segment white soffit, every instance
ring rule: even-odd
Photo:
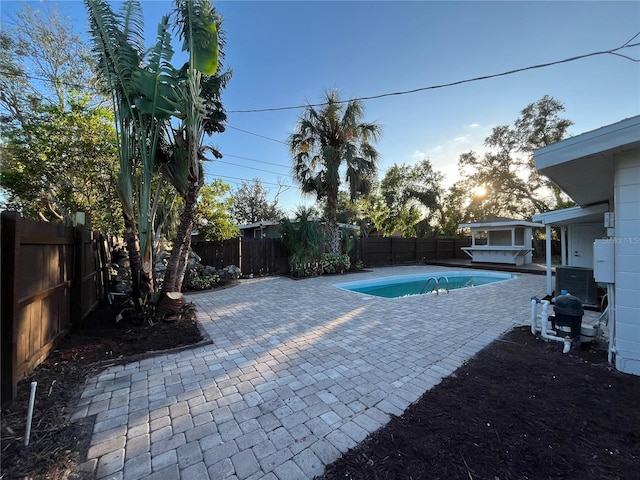
[[[555,225],[563,225],[581,223],[591,223],[604,222],[604,213],[609,211],[608,204],[604,203],[587,207],[574,207],[537,214],[533,216],[533,221],[540,222],[544,224]]]

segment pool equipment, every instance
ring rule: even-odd
[[[566,290],[562,290],[561,294],[555,298],[554,312],[555,314],[555,323],[554,327],[559,335],[568,336],[574,341],[580,340],[581,329],[581,325],[584,312],[581,300],[575,296],[569,294]]]
[[[564,344],[563,349],[563,353],[567,353],[570,351],[572,344],[571,336],[562,337],[556,336],[556,332],[552,330],[548,330],[548,321],[549,315],[548,308],[551,303],[547,300],[541,300],[534,296],[531,300],[531,331],[535,336],[539,330],[543,339],[554,341],[563,342]],[[542,310],[540,315],[537,314],[537,307],[538,303],[542,303]],[[540,318],[541,324],[540,330],[537,326],[537,319]]]

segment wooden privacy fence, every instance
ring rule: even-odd
[[[220,269],[230,265],[234,265],[240,268],[243,275],[275,274],[288,274],[289,270],[287,254],[280,240],[276,238],[259,238],[238,237],[222,241],[196,241],[192,242],[192,248],[202,259],[201,263]]]
[[[395,265],[437,260],[454,259],[462,259],[467,258],[460,247],[471,246],[471,238],[455,238],[451,239],[441,238],[409,238],[387,237],[368,237],[359,239],[356,245],[358,258],[362,261],[365,266],[372,266]]]
[[[420,262],[427,260],[464,259],[468,258],[460,248],[471,245],[471,238],[437,239],[382,237],[367,237],[358,239],[354,248],[349,254],[353,265],[360,259],[364,266],[396,265]],[[239,237],[219,242],[205,241],[194,242],[191,247],[202,259],[203,264],[213,266],[219,269],[229,265],[239,266],[243,275],[257,274],[289,274],[288,255],[278,238],[253,238]]]
[[[108,292],[110,251],[106,237],[79,227],[71,227],[25,219],[15,212],[3,212],[1,218],[1,284],[2,388],[2,401],[15,397],[17,382],[29,374],[48,354],[73,325],[81,325],[86,316]]]

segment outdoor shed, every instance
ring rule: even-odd
[[[577,249],[579,255],[590,256],[592,260],[594,280],[607,287],[609,306],[610,359],[619,371],[640,375],[640,116],[636,116],[535,150],[534,157],[537,169],[552,180],[577,203],[580,209],[570,211],[562,210],[535,216],[545,224],[548,238],[552,225],[577,226],[581,224],[598,224],[604,238],[593,241],[591,253],[588,248]],[[549,246],[547,248],[547,291],[551,290],[550,284],[551,258]]]
[[[533,256],[532,235],[533,228],[545,226],[542,224],[506,218],[496,218],[483,221],[460,224],[459,228],[469,228],[471,232],[472,243],[471,247],[462,247],[462,250],[470,256],[473,262],[498,263],[517,265],[531,264]],[[478,244],[478,237],[486,238],[486,244]]]

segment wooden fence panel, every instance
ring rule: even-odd
[[[212,266],[218,269],[224,268],[225,266],[234,265],[239,266],[240,256],[240,238],[234,238],[229,240],[219,241],[193,241],[192,248],[201,258],[202,265]]]
[[[1,218],[2,240],[1,281],[2,386],[2,400],[14,398],[18,381],[28,375],[42,361],[74,324],[79,324],[107,293],[109,280],[108,263],[109,246],[104,237],[67,226],[24,219],[15,212],[3,212]]]
[[[78,226],[74,233],[75,270],[74,275],[75,280],[72,292],[72,300],[73,304],[72,319],[75,325],[81,326],[87,316],[107,294],[109,289],[109,276],[110,248],[107,238],[103,235]]]
[[[243,275],[253,275],[280,273],[287,274],[289,270],[287,255],[280,239],[274,238],[252,238],[238,237],[220,242],[206,241],[193,242],[192,249],[202,258],[201,263],[220,269],[230,265],[239,266]]]
[[[429,260],[435,260],[436,256],[437,246],[437,239],[431,238],[420,238],[416,240],[416,260],[422,261]]]
[[[361,246],[362,259],[365,266],[371,266],[388,265],[392,264],[392,260],[391,243],[389,237],[365,237],[367,238],[360,238]]]
[[[399,238],[389,237],[390,243],[391,259],[392,265],[412,263],[416,261],[416,238]]]
[[[73,228],[23,219],[16,212],[2,212],[2,400],[15,397],[17,382],[28,374],[44,360],[57,341],[67,332],[71,325],[70,310],[74,247]]]

